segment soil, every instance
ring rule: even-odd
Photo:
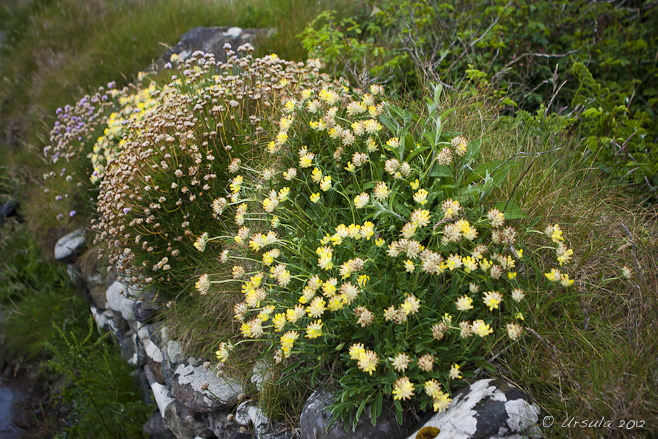
[[[49,439],[62,432],[65,426],[68,410],[62,405],[57,397],[53,397],[61,383],[44,376],[38,365],[32,365],[16,371],[12,365],[7,365],[2,373],[2,377],[0,381],[0,439]]]

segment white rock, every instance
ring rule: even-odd
[[[236,38],[240,36],[243,30],[239,27],[232,27],[227,30],[227,31],[223,33],[223,37],[224,36],[232,38]]]
[[[85,235],[83,229],[78,229],[75,231],[70,233],[59,239],[55,246],[54,253],[56,260],[62,260],[67,258],[73,255],[85,242]]]
[[[178,384],[181,386],[190,385],[193,391],[202,395],[204,403],[208,405],[212,404],[214,400],[224,403],[236,400],[239,394],[243,392],[242,386],[236,381],[224,377],[218,378],[215,372],[211,369],[206,369],[202,366],[198,367],[191,365],[179,364],[175,371],[178,376]],[[201,389],[205,382],[208,386],[206,391]]]
[[[107,304],[108,308],[120,313],[123,318],[128,321],[132,321],[136,319],[133,312],[133,305],[136,299],[139,295],[139,290],[135,288],[130,288],[118,281],[116,281],[107,289],[106,294]]]
[[[157,405],[161,415],[164,419],[166,408],[177,400],[169,396],[169,389],[164,385],[160,384],[156,382],[152,382],[150,385]]]
[[[163,359],[163,355],[161,351],[156,344],[149,339],[143,341],[146,353],[153,361],[158,363],[162,363]]]
[[[476,405],[486,399],[496,401],[505,402],[505,408],[509,417],[507,421],[511,431],[501,427],[497,433],[501,436],[507,434],[505,438],[523,437],[510,432],[524,432],[523,436],[539,437],[541,433],[538,428],[532,429],[536,424],[540,410],[536,405],[532,405],[521,399],[508,400],[504,392],[495,386],[489,384],[494,380],[488,379],[483,379],[472,384],[468,392],[457,395],[445,412],[436,414],[421,427],[436,427],[441,431],[436,439],[470,439],[477,431]],[[415,439],[417,431],[408,437],[408,439]]]

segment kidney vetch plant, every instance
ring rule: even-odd
[[[286,362],[282,379],[309,374],[312,386],[319,374],[338,380],[340,391],[332,412],[344,419],[356,408],[355,422],[369,402],[373,421],[380,415],[384,398],[392,397],[400,423],[405,401],[442,411],[450,404],[450,390],[479,358],[477,350],[491,338],[508,337],[512,342],[522,336],[526,294],[547,283],[569,287],[574,281],[558,267],[538,276],[532,258],[550,249],[560,266],[568,263],[572,255],[557,224],[544,230],[551,245],[531,250],[521,240],[522,235],[509,221],[515,216],[494,208],[485,208],[486,197],[496,185],[486,165],[473,172],[480,146],[462,137],[444,134],[438,107],[440,87],[428,104],[429,114],[421,118],[382,101],[383,89],[375,84],[368,93],[330,86],[315,94],[307,89],[298,100],[286,101],[287,114],[279,120],[279,133],[266,149],[275,159],[257,172],[243,167],[230,183],[233,202],[245,206],[235,225],[241,228],[227,242],[222,261],[232,265],[233,279],[214,279],[206,274],[196,287],[204,293],[232,282],[240,283],[244,301],[235,305],[235,316],[241,323],[242,343],[256,343],[262,351],[269,351],[275,363]],[[236,344],[222,341],[216,356],[225,363]]]

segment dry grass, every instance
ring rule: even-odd
[[[521,344],[511,347],[501,344],[488,356],[501,375],[527,391],[557,423],[553,428],[545,431],[547,437],[593,438],[604,437],[651,437],[658,415],[658,373],[656,369],[658,358],[658,208],[633,195],[632,188],[624,187],[574,159],[577,140],[565,134],[559,136],[506,123],[480,98],[462,100],[448,96],[444,105],[457,107],[448,124],[482,142],[481,153],[489,160],[506,160],[514,156],[517,162],[493,198],[503,201],[509,197],[529,215],[523,222],[541,231],[549,224],[561,224],[569,247],[574,249],[574,260],[567,268],[576,281],[572,290],[538,290],[532,294],[533,309],[526,318],[526,325],[531,329]],[[560,425],[572,417],[579,421],[609,419],[613,428],[567,428]],[[623,265],[633,269],[633,277],[625,280],[621,275]],[[632,423],[644,422],[644,429],[628,428]],[[536,153],[553,150],[547,154],[522,156],[516,153]]]

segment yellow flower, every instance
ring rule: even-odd
[[[517,273],[515,272],[508,272],[508,279],[511,280],[515,279],[517,277]]]
[[[453,364],[451,367],[449,375],[451,379],[455,380],[456,379],[461,379],[462,377],[460,373],[460,366],[457,364]]]
[[[365,354],[364,344],[358,343],[357,344],[353,344],[349,349],[349,354],[351,359],[356,360],[358,360],[362,354]]]
[[[375,240],[375,245],[378,247],[383,247],[385,243],[385,240],[381,238],[379,238]]]
[[[377,364],[379,360],[376,353],[369,350],[359,355],[358,362],[358,367],[364,372],[369,373],[370,376],[376,369]]]
[[[322,173],[319,168],[315,167],[312,172],[311,176],[312,180],[316,183],[318,183],[321,181],[322,177]]]
[[[550,273],[545,273],[545,275],[549,281],[555,282],[559,281],[561,277],[561,272],[560,274],[559,270],[553,268]]]
[[[231,185],[230,183],[230,188],[233,193],[236,193],[240,191],[241,185],[243,181],[243,177],[239,175],[233,179]]]
[[[452,400],[446,393],[441,393],[438,397],[433,399],[433,407],[434,411],[442,412],[447,409],[447,408],[450,404]]]
[[[472,330],[473,332],[481,337],[484,337],[492,333],[493,333],[493,328],[492,330],[488,324],[487,324],[482,320],[477,320],[472,323]]]
[[[394,387],[392,393],[394,400],[406,400],[410,399],[414,394],[414,386],[410,381],[408,377],[401,377],[394,383]]]
[[[334,312],[340,310],[344,306],[345,302],[345,298],[342,296],[333,295],[329,300],[327,307],[330,311]],[[335,287],[334,290],[335,292]]]
[[[502,296],[499,292],[495,291],[491,291],[489,292],[485,292],[484,295],[483,300],[486,306],[488,306],[490,311],[493,311],[493,309],[498,309],[499,305],[502,300]]]
[[[455,302],[457,310],[460,311],[467,311],[474,308],[473,307],[472,305],[473,299],[465,295],[461,297]]]
[[[420,203],[418,204],[424,205],[427,203],[428,191],[424,189],[420,189],[415,193],[413,197],[415,202]]]
[[[560,280],[561,284],[565,287],[567,287],[571,286],[574,282],[574,280],[569,278],[569,275],[567,274],[562,274],[560,278]]]
[[[417,190],[419,188],[420,184],[418,179],[417,178],[414,182],[410,183],[412,190]]]
[[[356,197],[354,200],[354,203],[357,209],[361,209],[367,205],[370,199],[369,195],[368,194],[364,192]]]
[[[316,193],[311,195],[310,198],[311,202],[316,203],[319,201],[320,197],[320,196],[319,192]]]
[[[321,320],[316,320],[318,321],[313,322],[307,326],[306,335],[306,337],[312,339],[320,337],[322,334],[322,327],[323,325]]]
[[[307,312],[309,317],[318,318],[324,313],[326,304],[325,300],[321,297],[315,297],[307,308]]]
[[[275,331],[278,332],[282,331],[282,330],[287,322],[285,313],[277,313],[274,318],[273,320],[274,328],[275,326]]]
[[[348,162],[348,165],[344,169],[351,173],[355,173],[355,168],[352,162]]]
[[[290,192],[290,188],[288,187],[284,187],[279,191],[279,195],[278,195],[280,203],[281,202],[285,201],[288,199]]]

